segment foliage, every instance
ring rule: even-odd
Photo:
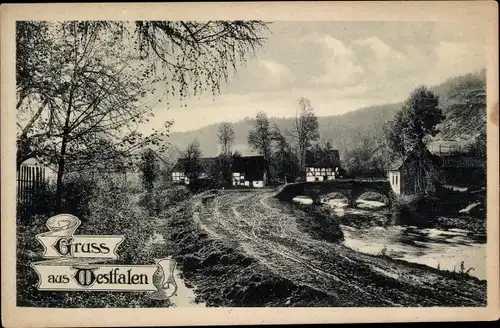
[[[420,193],[429,191],[432,184],[433,167],[432,162],[425,144],[426,138],[434,136],[439,132],[438,125],[444,118],[442,111],[439,107],[439,100],[437,96],[425,86],[421,86],[413,91],[405,102],[402,109],[397,113],[393,121],[390,122],[386,128],[388,142],[391,149],[396,153],[401,154],[404,158],[408,155],[414,157],[411,168],[411,172],[407,175],[412,178],[413,192]]]
[[[487,140],[486,125],[484,125],[475,141],[471,146],[470,150],[472,154],[486,161],[487,155]]]
[[[185,200],[190,196],[189,190],[184,186],[171,186],[165,187],[155,188],[150,192],[144,194],[139,201],[139,205],[148,210],[151,215],[158,216],[164,211],[168,210],[172,206]]]
[[[300,171],[299,160],[293,148],[275,124],[272,131],[272,137],[275,144],[274,151],[272,156],[273,160],[269,169],[273,172],[272,176],[280,183],[287,182],[295,182],[300,175]]]
[[[199,176],[202,171],[202,168],[200,160],[201,158],[201,153],[199,144],[197,140],[195,140],[189,144],[187,148],[181,157],[182,168],[185,176],[189,178],[190,183],[195,183]]]
[[[384,142],[384,140],[365,137],[362,137],[360,142],[354,145],[351,151],[347,152],[344,156],[344,160],[349,176],[354,177],[385,177],[386,175],[387,169],[391,162],[394,155]]]
[[[263,155],[265,159],[266,169],[268,182],[274,180],[272,175],[273,171],[269,169],[269,163],[271,159],[272,141],[272,132],[269,120],[266,113],[261,111],[257,115],[252,128],[249,132],[247,139],[249,145],[255,150],[259,152]]]
[[[160,173],[160,169],[156,156],[152,150],[148,149],[149,150],[144,151],[141,157],[141,162],[139,166],[141,172],[141,176],[142,182],[144,187],[147,192],[151,192],[154,186],[155,181],[159,178]]]
[[[220,82],[227,80],[229,71],[235,69],[237,63],[244,62],[247,54],[252,53],[264,40],[260,35],[266,28],[266,24],[258,21],[237,21],[233,22],[211,21],[202,23],[157,21],[145,22],[64,21],[60,22],[17,22],[16,31],[17,108],[19,121],[25,121],[25,125],[18,124],[18,165],[27,158],[34,156],[58,165],[58,184],[56,202],[60,208],[61,186],[64,174],[68,171],[91,167],[117,159],[122,170],[132,156],[133,150],[147,144],[159,145],[159,139],[166,131],[154,131],[149,137],[137,132],[137,126],[150,119],[153,103],[150,98],[156,95],[156,84],[163,81],[170,89],[168,94],[182,98],[206,90],[218,91]],[[172,122],[165,122],[165,130],[169,128]]]
[[[439,97],[440,106],[446,118],[439,126],[440,131],[439,135],[443,138],[460,139],[467,141],[471,140],[477,137],[478,133],[486,128],[486,70],[480,71],[450,78],[444,83],[434,88],[434,91]]]
[[[33,205],[22,204],[22,208],[18,212],[18,217],[22,223],[26,223],[33,216],[38,215],[48,217],[60,213],[67,213],[72,214],[78,217],[87,217],[90,213],[90,203],[95,194],[97,188],[97,184],[87,176],[83,174],[71,173],[64,180],[61,189],[61,207],[59,211],[55,210],[54,206],[56,199],[56,187],[54,183],[45,182],[41,187],[36,189],[33,195]]]
[[[387,135],[390,147],[395,151],[402,154],[408,153],[423,144],[427,136],[435,136],[438,132],[438,125],[444,118],[442,111],[439,107],[439,98],[425,86],[422,86],[417,88],[412,92],[400,111],[396,113],[394,120],[387,126]]]
[[[167,307],[168,303],[148,299],[147,293],[107,292],[41,292],[36,289],[38,278],[33,269],[28,264],[33,261],[41,260],[42,246],[36,242],[35,235],[46,231],[45,222],[48,216],[32,216],[25,224],[17,224],[17,272],[22,274],[17,275],[18,306],[57,307],[87,308],[104,307]],[[82,225],[78,228],[79,234],[98,235],[108,234],[112,235],[121,234],[125,236],[125,240],[119,247],[118,251],[120,258],[116,263],[127,264],[150,264],[154,263],[147,246],[149,242],[150,234],[154,226],[154,222],[148,219],[146,214],[137,206],[135,202],[122,186],[112,180],[97,187],[89,203],[89,214],[85,216],[78,216],[82,221]]]

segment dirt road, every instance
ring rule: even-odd
[[[347,248],[340,244],[319,240],[304,232],[297,219],[302,213],[275,199],[273,190],[245,191],[236,191],[221,191],[213,198],[202,200],[203,195],[194,197],[195,206],[194,219],[201,229],[212,239],[231,243],[233,248],[268,268],[273,274],[291,281],[294,285],[313,290],[328,299],[328,304],[324,304],[319,298],[316,303],[332,306],[484,306],[486,302],[486,284],[476,279],[444,272],[428,267],[395,260],[381,256],[372,256],[360,253]]]

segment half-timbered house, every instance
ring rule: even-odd
[[[338,175],[340,171],[340,161],[339,154],[338,150],[330,150],[323,153],[316,153],[311,151],[307,151],[305,160],[306,168],[306,182],[318,182],[325,181],[334,180]]]

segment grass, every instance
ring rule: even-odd
[[[150,248],[148,244],[153,231],[156,227],[154,222],[147,209],[137,204],[137,196],[132,193],[133,189],[112,181],[108,181],[93,188],[92,195],[87,204],[83,204],[88,214],[79,216],[82,224],[75,233],[81,235],[85,234],[94,235],[117,234],[124,235],[125,239],[118,249],[119,259],[113,263],[120,264],[154,264],[155,258],[164,256],[165,250]],[[27,307],[97,308],[109,307],[120,308],[147,307],[168,307],[170,302],[149,299],[147,293],[113,292],[61,292],[37,291],[38,276],[30,266],[30,262],[42,260],[41,256],[42,252],[41,246],[35,239],[35,235],[46,231],[45,222],[48,216],[43,215],[33,215],[23,220],[18,220],[17,231],[17,305]],[[166,204],[165,192],[158,191],[156,195],[163,197],[162,201]],[[187,194],[177,191],[176,198]]]

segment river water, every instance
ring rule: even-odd
[[[341,226],[345,239],[344,245],[356,251],[371,254],[384,254],[394,258],[422,264],[443,270],[460,272],[465,270],[471,275],[484,280],[486,279],[486,243],[479,242],[471,237],[466,230],[454,229],[443,230],[435,228],[420,228],[413,226],[404,226],[393,224],[386,225],[356,226],[345,222]],[[336,211],[339,216],[348,214],[353,215],[366,215],[366,211],[371,208],[375,208],[384,204],[371,201],[364,201],[358,208],[365,208],[363,210],[340,207]]]
[[[468,270],[469,274],[480,279],[486,280],[486,243],[478,241],[469,235],[467,231],[458,229],[443,230],[435,228],[420,228],[413,226],[403,226],[387,220],[387,215],[378,214],[375,210],[385,205],[376,201],[361,201],[356,208],[350,208],[345,200],[339,199],[329,200],[326,205],[334,209],[333,214],[340,218],[345,240],[344,245],[354,250],[364,253],[377,255],[384,254],[393,258],[426,265],[443,270],[456,271]]]

